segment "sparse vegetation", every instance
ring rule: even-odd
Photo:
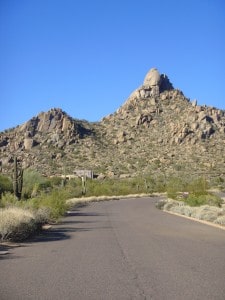
[[[223,225],[225,225],[225,205],[223,204],[222,203],[221,207],[209,205],[193,206],[189,206],[184,202],[170,199],[168,200],[159,201],[156,206],[160,209],[174,213],[201,220],[212,222],[216,224]]]
[[[192,206],[210,205],[215,206],[221,207],[222,203],[222,199],[219,197],[209,192],[208,193],[209,185],[209,184],[204,177],[202,177],[189,181],[185,180],[181,178],[171,178],[167,184],[167,194],[168,198],[185,202],[187,205]]]
[[[149,174],[133,178],[125,178],[117,179],[113,178],[97,179],[87,179],[85,197],[82,197],[82,183],[80,178],[75,178],[64,181],[62,185],[62,178],[57,177],[47,178],[42,176],[37,172],[33,170],[25,170],[24,175],[24,187],[21,201],[17,201],[17,199],[12,192],[12,184],[9,178],[0,177],[0,182],[6,183],[2,189],[2,194],[0,200],[0,212],[2,217],[0,227],[0,239],[20,240],[27,237],[31,234],[39,229],[42,224],[49,222],[55,222],[64,215],[71,205],[82,205],[94,201],[103,201],[111,199],[115,200],[128,197],[137,197],[149,195],[155,192],[163,192],[167,191],[168,197],[176,200],[162,201],[157,204],[158,208],[173,211],[182,214],[202,219],[208,219],[219,224],[223,224],[225,212],[221,198],[212,194],[207,191],[209,184],[204,178],[197,178],[190,180],[175,177],[167,178],[161,175],[153,176]],[[198,206],[201,206],[201,212],[198,212]],[[7,219],[6,214],[12,216]],[[214,205],[215,209],[209,209]]]
[[[1,240],[10,240],[17,241],[22,240],[26,238],[36,231],[38,225],[35,221],[35,217],[33,213],[31,211],[27,210],[17,207],[9,207],[4,209],[0,209],[0,236]]]
[[[13,192],[13,187],[11,178],[7,176],[0,174],[0,198],[2,194],[6,192]]]
[[[213,206],[221,207],[222,203],[222,199],[219,197],[210,193],[203,195],[199,195],[191,194],[186,198],[184,198],[184,201],[187,205],[192,206],[210,205]]]
[[[34,170],[30,169],[26,169],[24,172],[23,189],[23,198],[28,199],[32,197],[33,196],[37,196],[41,191],[45,190],[51,186],[51,180],[43,176],[38,172]]]
[[[159,208],[175,209],[181,213],[194,215],[199,206],[210,206],[221,214],[223,204],[221,199],[207,191],[213,185],[225,191],[224,162],[224,132],[225,112],[217,109],[205,106],[193,106],[181,91],[173,89],[172,85],[167,77],[163,77],[164,84],[160,84],[153,94],[146,90],[145,84],[135,91],[135,95],[131,96],[117,112],[106,117],[100,122],[91,123],[84,120],[74,119],[60,109],[52,109],[45,113],[41,113],[20,127],[20,131],[13,129],[0,133],[1,141],[0,149],[3,155],[0,165],[3,172],[12,175],[13,156],[16,154],[27,165],[32,165],[35,170],[30,169],[24,170],[19,183],[18,169],[15,163],[13,180],[9,177],[0,175],[0,208],[3,217],[13,208],[24,211],[24,219],[38,224],[56,220],[65,213],[67,206],[66,200],[71,198],[83,203],[82,192],[91,202],[95,199],[117,199],[129,194],[138,195],[142,193],[167,192],[168,197],[174,200],[159,203]],[[72,174],[76,166],[82,169],[93,169],[101,175],[102,180],[88,180],[83,188],[80,179],[65,180],[60,177],[49,178],[42,176],[39,172],[46,175],[63,173]],[[10,227],[6,234],[4,230],[0,234],[3,239],[13,236],[11,228],[25,228],[19,226]],[[215,221],[224,222],[223,213]],[[206,207],[203,211],[204,216],[210,215]],[[29,220],[27,216],[28,212],[33,216]],[[16,200],[21,197],[21,202]]]
[[[167,194],[169,198],[168,200],[162,200],[157,203],[156,207],[163,210],[183,215],[197,219],[212,222],[216,224],[225,225],[225,205],[223,200],[218,196],[208,191],[210,184],[206,181],[204,177],[199,177],[201,178],[196,178],[190,181],[179,178],[171,178],[167,185]]]

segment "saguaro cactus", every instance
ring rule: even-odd
[[[23,183],[23,172],[22,168],[18,168],[17,156],[16,158],[15,156],[14,160],[14,164],[13,179],[13,186],[14,194],[19,201],[21,199]]]

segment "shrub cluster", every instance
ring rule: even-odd
[[[43,193],[37,197],[32,199],[31,199],[25,203],[25,207],[35,210],[39,210],[39,215],[43,214],[44,211],[46,216],[46,211],[48,211],[48,221],[52,222],[57,221],[60,217],[64,215],[68,207],[66,203],[67,195],[63,189],[56,189],[47,194]]]
[[[225,225],[225,206],[223,203],[222,207],[208,205],[194,206],[190,206],[183,202],[175,200],[169,199],[171,200],[164,200],[160,201],[156,204],[157,208],[161,209],[165,211],[169,211],[175,213],[186,216],[201,220],[212,222],[216,224],[223,225]]]
[[[7,176],[0,174],[0,198],[2,194],[6,192],[13,192],[13,188],[12,179]]]
[[[4,209],[0,209],[0,236],[1,240],[9,240],[18,241],[26,239],[30,235],[37,230],[38,224],[35,220],[35,216],[34,215],[31,211],[27,210],[17,207],[9,207]]]
[[[222,203],[222,199],[219,197],[213,194],[208,192],[209,184],[205,179],[201,177],[190,181],[186,180],[184,180],[181,178],[171,178],[168,182],[166,187],[167,191],[167,197],[175,200],[179,200],[184,202],[190,206],[213,205],[220,207]]]
[[[24,171],[24,182],[21,201],[17,201],[12,192],[12,182],[10,178],[5,176],[0,175],[0,239],[21,239],[25,238],[40,227],[44,223],[57,221],[62,216],[63,216],[70,205],[81,204],[92,201],[98,201],[112,199],[118,199],[126,195],[135,195],[135,197],[142,194],[149,194],[155,192],[163,192],[167,191],[168,197],[173,199],[182,200],[183,210],[188,211],[185,207],[205,205],[212,205],[220,207],[222,203],[220,198],[207,192],[208,184],[204,178],[198,178],[194,180],[190,180],[178,178],[170,178],[168,180],[163,176],[159,175],[151,176],[140,176],[135,178],[117,179],[105,179],[101,180],[95,179],[93,180],[87,179],[86,184],[86,199],[82,198],[82,186],[80,178],[68,180],[66,181],[59,177],[47,178],[33,170],[29,169]],[[159,203],[160,208],[174,206],[170,203]],[[218,222],[224,222],[222,215]],[[185,192],[185,198],[180,196]],[[74,198],[70,202],[66,200]]]

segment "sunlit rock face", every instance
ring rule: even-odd
[[[158,96],[165,91],[169,91],[174,89],[168,77],[164,74],[160,74],[158,70],[156,68],[152,68],[146,75],[144,79],[143,85],[141,86],[137,89],[131,94],[130,98],[144,99],[145,98],[157,97]]]
[[[155,68],[151,68],[143,77],[142,83],[126,100],[117,111],[105,117],[99,122],[90,122],[72,118],[60,108],[53,108],[46,112],[40,113],[21,125],[9,130],[0,133],[0,172],[11,175],[13,168],[14,156],[18,157],[18,162],[25,168],[31,168],[47,176],[51,175],[74,174],[74,170],[94,170],[101,178],[112,177],[140,176],[140,174],[162,174],[169,178],[173,176],[177,177],[181,174],[194,174],[211,174],[214,181],[215,175],[224,174],[225,164],[224,152],[225,142],[225,111],[212,107],[198,105],[196,100],[191,101],[179,90],[174,88],[167,75],[161,73]],[[224,176],[220,180],[225,180]]]
[[[143,88],[146,89],[151,89],[157,93],[157,90],[159,94],[159,92],[163,92],[166,90],[172,90],[173,88],[173,86],[169,80],[169,78],[164,74],[160,74],[158,70],[156,68],[152,68],[146,75],[143,84]],[[154,92],[153,93],[154,95]]]
[[[150,69],[150,70],[145,77],[144,82],[144,86],[148,86],[152,87],[157,85],[161,85],[160,84],[161,79],[159,71],[155,68],[154,68]]]

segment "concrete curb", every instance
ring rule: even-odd
[[[4,255],[9,254],[9,251],[0,251],[0,255]]]
[[[163,210],[161,211],[168,213],[172,215],[174,215],[188,219],[194,221],[207,225],[217,228],[224,230],[225,230],[225,226],[219,225],[220,224],[215,224],[211,222],[198,219],[194,218],[179,214],[169,211]]]

